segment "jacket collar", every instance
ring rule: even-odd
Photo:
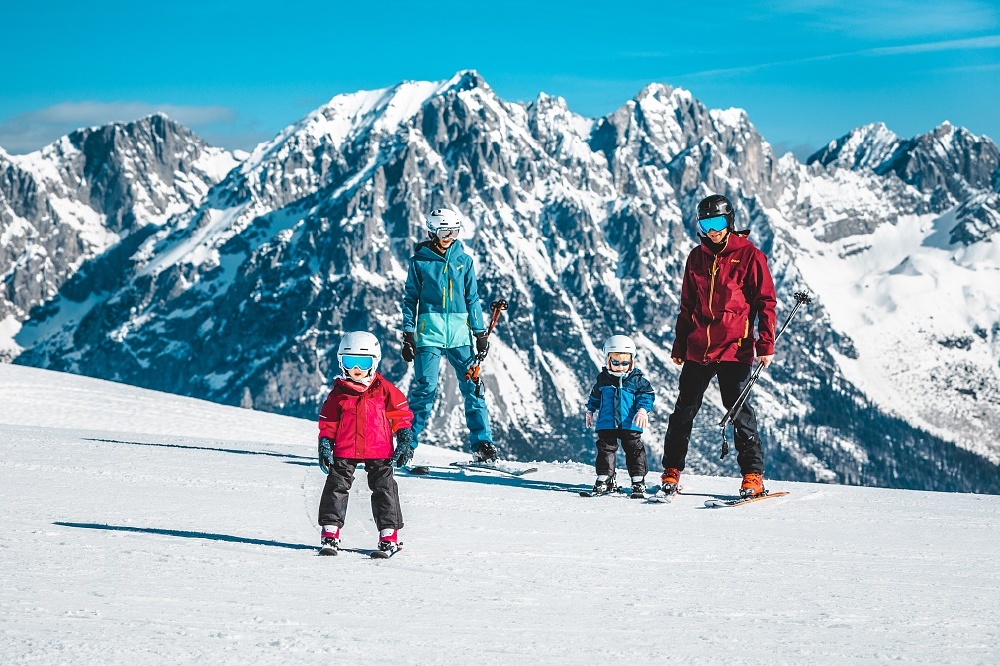
[[[363,393],[380,383],[381,377],[380,373],[376,371],[371,382],[367,385],[356,382],[350,379],[346,379],[339,375],[334,382],[335,388],[338,384],[344,390],[357,394]]]
[[[446,262],[459,257],[465,254],[460,240],[456,240],[443,256],[437,252],[432,247],[433,241],[428,240],[420,243],[415,250],[414,257],[421,260],[425,260],[442,262]]]
[[[701,250],[712,256],[724,256],[745,248],[753,244],[747,238],[750,232],[747,230],[745,231],[731,232],[727,235],[725,244],[717,254],[710,248],[706,237],[703,237],[700,246]]]

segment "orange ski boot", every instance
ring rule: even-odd
[[[765,492],[763,484],[763,475],[759,473],[748,473],[743,475],[743,478],[739,494],[743,497],[752,497],[764,494]]]
[[[672,495],[679,491],[679,480],[681,475],[681,471],[675,468],[666,468],[661,475],[661,486],[662,492],[666,495]]]

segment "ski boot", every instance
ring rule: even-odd
[[[747,498],[765,494],[766,492],[763,485],[763,475],[759,473],[748,473],[743,475],[743,478],[740,490],[740,497]]]
[[[318,554],[326,556],[333,556],[338,555],[340,542],[339,537],[339,528],[332,525],[323,526],[321,536],[321,548]]]
[[[479,463],[490,464],[492,465],[498,463],[498,452],[492,443],[488,442],[483,442],[478,445],[477,449],[473,455],[473,462]]]
[[[637,480],[633,479],[632,482],[630,499],[645,499],[646,496],[645,493],[646,488],[645,487],[644,480]]]
[[[372,552],[370,556],[376,559],[386,559],[392,556],[402,548],[402,544],[398,540],[398,530],[392,529],[381,530],[377,550]]]
[[[594,483],[594,489],[589,493],[595,497],[598,495],[606,495],[611,492],[615,492],[615,477],[611,476],[605,479],[598,478]]]
[[[661,489],[664,494],[665,495],[669,496],[677,493],[679,489],[679,481],[681,474],[680,470],[673,468],[666,468],[661,475]]]

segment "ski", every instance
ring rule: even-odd
[[[494,464],[469,461],[471,462],[451,462],[450,466],[465,470],[473,471],[492,472],[496,472],[510,476],[519,477],[529,473],[538,472],[537,468],[533,467],[521,470],[506,466],[499,463]]]
[[[787,492],[771,492],[766,490],[763,494],[745,498],[743,497],[731,499],[712,499],[704,501],[704,505],[709,508],[719,508],[740,506],[751,503],[771,498],[780,497],[790,494]]]
[[[371,559],[387,559],[393,556],[401,550],[402,550],[402,544],[394,545],[387,550],[378,549],[378,550],[371,551],[369,555]]]
[[[642,499],[649,500],[651,494],[656,492],[657,487],[653,487],[645,489],[645,494],[641,495],[632,495],[630,487],[619,486],[614,490],[601,493],[595,493],[592,491],[579,491],[578,494],[581,497],[587,498],[609,496],[617,496],[637,500]]]

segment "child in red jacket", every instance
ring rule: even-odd
[[[319,522],[322,527],[322,555],[336,555],[339,549],[340,531],[344,524],[350,491],[358,464],[364,462],[370,490],[372,510],[380,534],[377,553],[389,556],[399,550],[398,532],[403,526],[396,483],[393,477],[392,463],[401,468],[412,456],[412,415],[405,397],[395,386],[376,371],[381,355],[380,343],[372,333],[353,332],[345,335],[339,346],[338,359],[342,375],[336,379],[321,411],[319,422],[319,461],[321,469],[328,475],[319,506]],[[394,432],[397,444],[394,451],[392,439]]]

